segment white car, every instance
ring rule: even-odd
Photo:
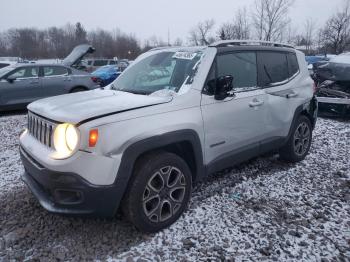
[[[170,225],[183,213],[190,199],[192,186],[210,174],[269,151],[277,150],[283,160],[294,162],[303,160],[309,151],[317,112],[317,104],[313,92],[313,81],[310,79],[303,54],[289,46],[270,42],[224,41],[206,47],[158,48],[143,54],[110,85],[109,90],[98,90],[43,99],[29,105],[28,126],[20,138],[20,151],[25,170],[22,177],[45,209],[57,213],[114,216],[120,206],[126,217],[142,231],[154,232]]]

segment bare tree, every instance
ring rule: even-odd
[[[307,54],[311,54],[313,49],[314,40],[315,22],[312,18],[309,18],[305,23],[305,38],[304,36],[306,43],[306,52]]]
[[[239,9],[236,13],[234,18],[232,22],[229,22],[222,24],[218,31],[219,38],[222,40],[233,39],[248,39],[250,35],[249,19],[246,8],[242,8],[244,9]]]
[[[174,46],[182,46],[183,44],[183,40],[179,37],[175,39],[173,43]]]
[[[206,20],[197,24],[198,25],[190,30],[189,39],[190,43],[197,46],[200,45],[208,45],[213,42],[215,41],[215,39],[213,35],[212,37],[212,33],[215,23],[216,22],[212,19],[208,20]]]
[[[349,5],[349,1],[345,1],[343,6],[342,11],[340,11],[335,14],[327,21],[322,33],[323,37],[323,42],[326,47],[333,53],[338,54],[344,51],[346,47],[349,43],[349,26],[350,20]]]
[[[253,11],[253,25],[255,28],[257,36],[260,40],[272,41],[277,40],[281,40],[283,37],[283,32],[286,28],[290,21],[288,15],[290,8],[294,2],[294,0],[255,0],[255,7]]]

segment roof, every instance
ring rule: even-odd
[[[294,46],[287,44],[276,42],[269,41],[255,40],[223,40],[215,42],[212,44],[208,46],[213,47],[219,47],[238,46],[259,46],[278,47],[293,48],[294,50]]]

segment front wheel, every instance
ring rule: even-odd
[[[150,233],[159,231],[175,222],[185,210],[188,204],[191,195],[192,179],[190,169],[184,160],[178,156],[172,153],[164,152],[160,151],[146,155],[139,160],[135,167],[132,180],[127,190],[125,198],[122,206],[124,215],[141,231]]]
[[[296,162],[300,161],[304,159],[308,153],[311,145],[312,137],[312,128],[310,120],[305,116],[301,115],[294,126],[292,132],[286,145],[283,146],[280,150],[280,158],[288,162]]]

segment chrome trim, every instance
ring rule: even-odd
[[[41,143],[50,148],[53,148],[53,132],[54,130],[57,125],[57,123],[48,120],[38,116],[33,113],[29,111],[28,114],[28,126],[27,124],[29,134],[31,135],[35,138]]]

